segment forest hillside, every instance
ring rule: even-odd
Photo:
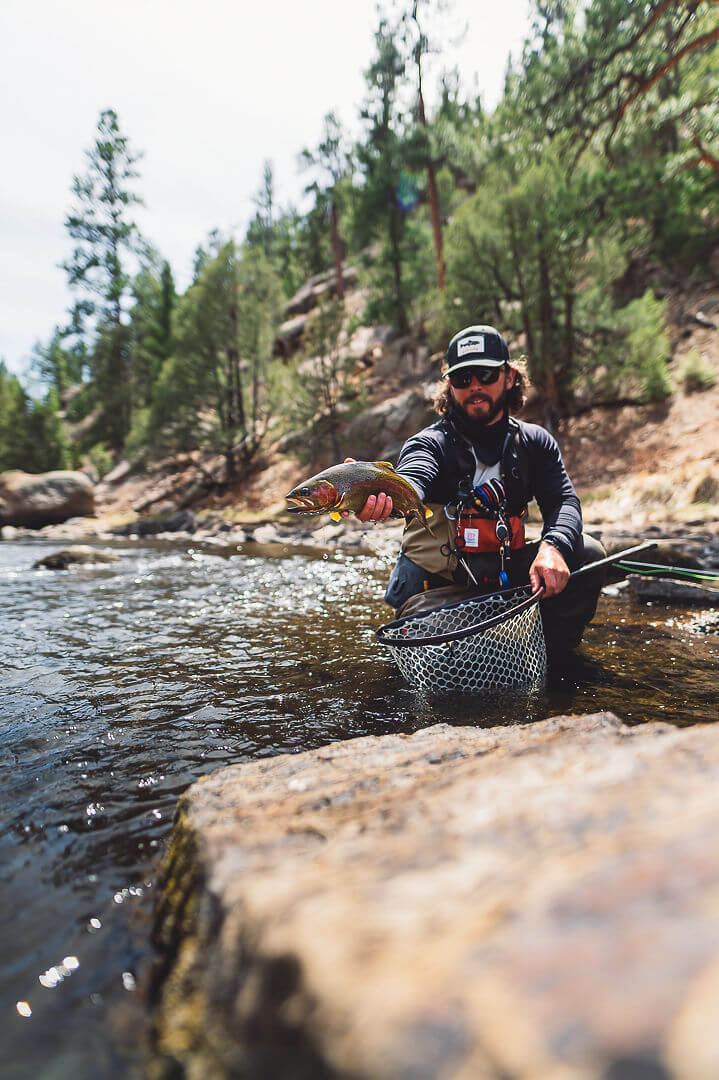
[[[77,300],[34,354],[34,375],[46,389],[38,399],[0,362],[0,470],[83,469],[98,483],[102,511],[116,518],[188,507],[233,515],[272,513],[295,480],[347,454],[371,457],[395,456],[404,438],[432,418],[430,403],[448,338],[465,324],[493,323],[509,338],[513,357],[525,357],[534,388],[527,415],[555,432],[590,514],[621,505],[700,519],[716,500],[719,290],[719,10],[708,0],[589,0],[535,0],[532,27],[520,58],[507,69],[503,99],[489,112],[448,67],[429,106],[426,68],[449,55],[441,17],[426,0],[405,1],[378,15],[374,50],[359,111],[361,137],[350,140],[331,110],[315,146],[299,149],[307,207],[277,206],[272,163],[264,163],[252,219],[241,238],[220,227],[198,242],[191,283],[178,293],[172,267],[141,235],[132,212],[142,200],[139,155],[113,109],[104,111],[71,189],[65,274]],[[637,497],[634,476],[642,476],[646,495]]]

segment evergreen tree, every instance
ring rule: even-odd
[[[54,388],[60,396],[73,385],[79,383],[82,379],[87,360],[84,342],[76,340],[71,346],[67,344],[70,334],[67,330],[56,326],[49,341],[45,346],[40,342],[36,343],[33,350],[32,368],[41,380]]]
[[[10,374],[4,362],[0,360],[0,471],[15,469],[35,473],[70,467],[71,461],[69,445],[59,414],[60,403],[57,391],[51,388],[44,402],[33,401],[26,392],[18,378]]]
[[[17,377],[10,374],[5,363],[0,359],[0,471],[12,469],[26,469],[29,455],[27,424],[29,409],[29,399]]]
[[[419,145],[424,162],[427,180],[427,188],[437,269],[437,280],[440,293],[445,289],[445,266],[444,261],[440,201],[436,173],[437,163],[432,147],[426,113],[423,83],[423,59],[431,50],[429,39],[424,28],[424,18],[430,5],[429,0],[412,0],[411,8],[403,15],[416,75],[416,112],[420,138]],[[435,10],[441,9],[442,5],[433,0],[432,6]]]
[[[335,292],[340,299],[344,297],[343,264],[346,254],[346,243],[340,231],[340,217],[350,171],[349,155],[343,145],[341,127],[334,113],[330,112],[325,117],[323,123],[323,136],[315,151],[303,150],[301,157],[303,167],[313,169],[317,177],[304,189],[306,193],[314,195],[314,209],[315,218],[329,223],[330,244],[335,271]]]
[[[382,19],[375,36],[376,56],[366,74],[369,94],[361,115],[368,127],[365,143],[358,145],[356,152],[364,182],[357,196],[354,214],[356,240],[360,247],[378,238],[382,248],[373,265],[373,294],[367,314],[370,319],[390,318],[402,334],[408,331],[410,303],[427,285],[426,239],[419,225],[412,217],[419,200],[419,185],[412,171],[421,159],[417,154],[417,143],[412,141],[399,106],[399,95],[405,67],[399,47],[397,31]]]
[[[90,372],[103,413],[101,434],[116,448],[121,448],[130,425],[131,411],[131,378],[124,311],[130,283],[127,261],[129,256],[144,250],[137,226],[130,216],[131,207],[142,202],[132,189],[132,183],[138,176],[136,165],[138,158],[130,149],[128,138],[122,134],[115,110],[105,110],[100,115],[95,142],[87,154],[87,170],[73,179],[74,207],[64,224],[75,245],[70,259],[64,264],[70,286],[83,294],[73,313],[75,330],[84,326],[88,316],[95,319],[95,336],[89,351]]]
[[[134,279],[132,285],[133,306],[130,313],[130,365],[132,380],[131,392],[133,409],[146,407],[150,405],[153,388],[163,364],[171,355],[173,347],[172,320],[177,298],[171,269],[166,260],[159,270],[151,264],[144,266]]]
[[[534,37],[525,48],[523,71],[517,87],[523,105],[542,134],[572,144],[575,160],[595,138],[611,162],[615,161],[615,141],[621,131],[638,123],[663,141],[665,151],[678,151],[681,142],[686,143],[686,164],[707,166],[719,173],[716,79],[719,70],[716,43],[719,39],[719,11],[714,0],[591,0],[578,19],[578,0],[537,0]],[[689,75],[685,94],[682,85],[689,72],[698,67],[703,73],[697,78]]]
[[[198,277],[178,304],[175,351],[164,364],[153,394],[153,403],[147,418],[146,435],[158,450],[205,447],[225,454],[227,483],[232,483],[238,478],[238,466],[244,470],[257,454],[273,413],[277,391],[272,348],[280,311],[281,293],[277,276],[263,252],[251,247],[239,253],[233,240],[228,242],[203,266]]]

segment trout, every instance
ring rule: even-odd
[[[391,516],[404,517],[407,524],[415,517],[431,536],[435,536],[425,519],[433,514],[420,500],[417,493],[410,483],[397,474],[392,464],[384,461],[372,462],[355,461],[330,467],[294,488],[286,497],[288,511],[303,514],[317,514],[328,513],[335,522],[341,520],[341,511],[359,512],[363,507],[368,497],[383,492],[392,498],[393,507]]]

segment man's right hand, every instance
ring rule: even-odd
[[[364,523],[381,521],[390,516],[393,507],[391,495],[381,492],[376,495],[370,495],[361,510],[356,513],[356,518]],[[344,463],[350,463],[357,459],[346,458]],[[349,516],[349,511],[343,511],[342,516]]]

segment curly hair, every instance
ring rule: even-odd
[[[515,370],[515,381],[507,396],[508,409],[513,413],[519,412],[526,402],[531,383],[527,367],[526,358],[523,356],[516,360],[511,362],[507,366]],[[453,401],[449,379],[443,378],[442,383],[432,402],[434,410],[441,416],[448,415]]]

